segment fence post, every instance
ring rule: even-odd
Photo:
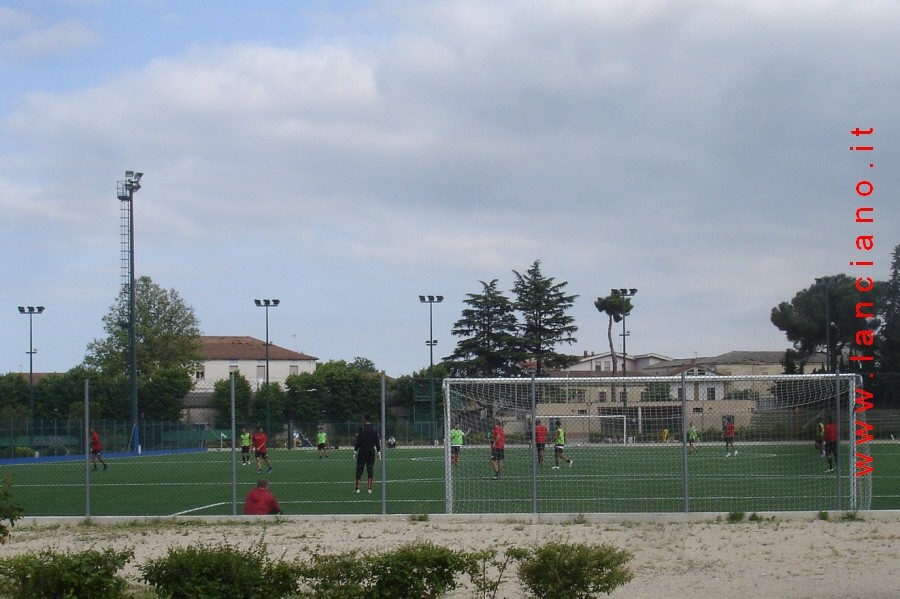
[[[232,449],[231,453],[232,485],[232,516],[237,515],[237,501],[236,454],[235,450],[236,444],[236,427],[235,404],[235,373],[230,371],[230,397],[231,425]]]
[[[683,371],[681,375],[682,417],[682,437],[683,489],[684,505],[683,510],[686,514],[690,511],[689,504],[689,479],[687,431],[687,427],[688,421],[687,417],[686,388],[686,375]]]
[[[91,514],[90,507],[90,460],[87,442],[89,433],[89,379],[84,379],[84,416],[83,427],[82,448],[84,452],[84,468],[85,490],[85,517],[89,518]]]

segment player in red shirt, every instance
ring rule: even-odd
[[[828,464],[826,473],[834,472],[834,464],[837,454],[838,429],[833,417],[829,417],[824,429],[825,452]]]
[[[108,469],[108,464],[102,459],[102,444],[99,435],[95,429],[91,427],[90,432],[90,445],[91,461],[93,465],[93,470],[97,471],[97,462],[102,463],[104,471]]]
[[[544,459],[545,448],[548,432],[547,428],[540,419],[537,419],[535,423],[534,432],[534,440],[537,453],[538,465],[543,467]]]
[[[256,487],[247,494],[243,511],[243,515],[259,515],[282,514],[280,506],[272,493],[268,489],[268,481],[264,479],[260,479]]]
[[[268,473],[272,473],[272,466],[267,454],[267,437],[260,425],[251,437],[251,444],[254,450],[258,470],[258,474],[262,474],[261,465],[261,460],[265,461],[265,462],[268,467]]]
[[[738,452],[734,447],[735,428],[734,419],[730,418],[725,422],[724,433],[724,437],[726,453],[726,457],[730,457],[732,454],[736,456]]]
[[[496,419],[492,431],[491,456],[491,464],[496,479],[500,478],[502,472],[503,466],[505,443],[505,432],[500,421]]]

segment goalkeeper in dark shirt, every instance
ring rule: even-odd
[[[373,482],[374,464],[376,458],[381,459],[381,451],[379,435],[375,428],[370,422],[370,418],[367,413],[363,418],[363,422],[358,431],[354,448],[354,456],[356,460],[355,489],[355,493],[360,493],[360,481],[363,470],[366,469],[368,477],[367,484],[367,492],[371,495]]]

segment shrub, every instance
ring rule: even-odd
[[[34,458],[36,454],[35,450],[31,447],[19,446],[15,446],[13,458]]]
[[[371,571],[374,580],[368,596],[374,599],[415,599],[437,597],[457,587],[457,575],[464,572],[472,572],[476,563],[465,553],[455,551],[426,542],[404,545],[393,551],[369,558]]]
[[[124,578],[116,574],[133,556],[133,550],[115,551],[109,548],[101,552],[93,549],[74,553],[58,553],[48,548],[37,553],[25,554],[0,560],[0,580],[6,580],[5,589],[14,596],[25,599],[92,597],[100,598],[121,597],[128,583]]]
[[[285,596],[296,592],[298,587],[299,568],[296,564],[271,560],[260,540],[246,549],[227,544],[215,546],[203,545],[169,549],[165,557],[154,559],[140,567],[143,581],[147,582],[159,593],[173,599],[216,599],[223,597]]]
[[[744,512],[729,512],[726,519],[728,523],[739,523],[743,521],[746,515]]]
[[[520,562],[518,567],[519,579],[535,598],[557,598],[584,599],[595,596],[600,593],[608,593],[631,580],[634,576],[625,565],[633,556],[628,552],[607,544],[590,546],[583,544],[571,544],[552,542],[531,551]]]
[[[0,481],[0,544],[5,543],[10,533],[9,527],[4,524],[4,521],[8,521],[10,527],[14,526],[16,520],[22,517],[23,512],[23,508],[13,503],[13,499],[11,489],[11,480],[8,476],[4,476]]]
[[[308,562],[298,565],[298,573],[303,589],[299,594],[300,597],[314,597],[320,599],[357,599],[366,597],[366,591],[369,580],[369,570],[367,560],[355,550],[346,553],[335,555],[314,555]]]

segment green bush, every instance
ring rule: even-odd
[[[128,581],[116,574],[133,556],[132,550],[116,551],[108,549],[101,552],[93,549],[75,553],[59,553],[47,548],[37,553],[25,554],[0,560],[0,579],[6,583],[1,586],[12,596],[24,599],[62,598],[66,599],[86,597],[102,599],[122,597]]]
[[[0,481],[0,544],[5,543],[10,533],[9,527],[4,524],[4,521],[8,521],[10,527],[14,525],[16,520],[22,517],[23,512],[23,508],[13,503],[13,498],[11,490],[11,478],[5,475]]]
[[[552,542],[529,552],[521,560],[518,567],[519,578],[527,590],[536,598],[549,598],[584,599],[596,596],[600,593],[608,593],[631,580],[634,576],[624,565],[633,558],[630,553],[607,544],[599,545],[571,544]]]
[[[259,596],[281,597],[293,594],[298,590],[299,566],[293,563],[271,560],[260,540],[244,550],[229,544],[213,546],[203,544],[181,548],[169,548],[166,556],[151,560],[140,568],[143,580],[153,587],[161,595],[175,599],[218,599],[223,597],[250,598]]]
[[[302,589],[299,593],[299,597],[305,597],[321,599],[360,599],[366,597],[367,588],[370,581],[369,577],[370,573],[367,560],[355,550],[347,553],[335,555],[314,555],[309,561],[298,566]]]
[[[35,451],[32,447],[19,446],[14,447],[14,458],[35,458]]]
[[[371,574],[374,580],[368,596],[374,599],[416,599],[438,597],[457,587],[457,574],[474,571],[475,563],[466,553],[455,551],[426,542],[404,545],[391,552],[371,557]]]

